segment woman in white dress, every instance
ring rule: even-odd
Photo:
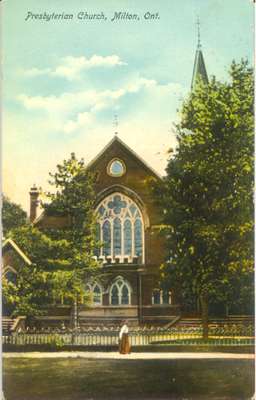
[[[121,327],[119,334],[119,350],[120,354],[126,354],[130,353],[131,348],[130,346],[128,332],[129,334],[129,330],[127,322],[125,320]]]

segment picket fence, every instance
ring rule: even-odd
[[[108,331],[94,332],[77,332],[37,333],[14,333],[16,334],[2,336],[2,342],[5,346],[6,344],[17,345],[52,345],[57,347],[61,347],[66,345],[71,346],[83,346],[87,347],[94,346],[99,347],[118,346],[118,331]],[[185,345],[194,346],[206,343],[202,338],[202,334],[200,332],[196,333],[178,333],[167,331],[149,331],[141,332],[131,331],[129,334],[130,342],[133,347],[140,346],[144,346],[152,344],[158,344],[179,345]],[[237,346],[246,345],[254,345],[254,337],[229,337],[212,337],[210,341],[207,340],[207,345],[218,346],[229,346],[233,345]]]

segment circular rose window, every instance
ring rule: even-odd
[[[124,162],[118,159],[113,159],[115,160],[111,160],[108,166],[107,173],[108,171],[108,174],[114,177],[119,177],[125,174],[126,170]]]

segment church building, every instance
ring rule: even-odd
[[[175,295],[168,290],[161,290],[160,285],[160,266],[169,257],[166,252],[165,239],[158,230],[161,223],[160,212],[154,202],[150,186],[152,179],[158,180],[162,179],[134,150],[130,148],[115,134],[113,138],[107,145],[86,167],[96,175],[95,192],[96,190],[95,209],[97,220],[97,233],[99,241],[103,244],[96,256],[102,266],[103,280],[94,280],[86,283],[86,288],[91,294],[92,301],[90,306],[82,304],[78,305],[77,315],[80,324],[98,323],[115,323],[125,319],[135,324],[156,323],[167,323],[180,314],[179,306],[175,301]],[[37,217],[37,211],[39,192],[35,186],[30,189],[30,221],[39,228],[48,228],[53,226],[64,227],[66,222],[59,217],[49,216],[44,213]],[[198,79],[209,82],[199,41],[195,58],[192,82],[192,91]],[[71,316],[67,314],[66,318],[70,320]]]
[[[86,167],[96,175],[95,192],[96,190],[95,211],[97,219],[96,227],[98,239],[103,245],[95,256],[102,265],[103,279],[87,283],[87,290],[92,293],[92,304],[88,306],[79,305],[79,323],[96,322],[114,322],[124,319],[129,319],[132,323],[163,322],[168,321],[180,311],[175,303],[171,292],[161,290],[159,284],[159,268],[166,258],[164,242],[164,238],[160,236],[158,227],[161,223],[160,215],[153,200],[150,185],[152,179],[161,180],[162,178],[116,135],[109,143]],[[39,229],[59,225],[58,217],[43,215],[33,221]],[[33,219],[36,215],[37,199],[39,193],[35,187],[30,190],[31,202],[31,215]]]

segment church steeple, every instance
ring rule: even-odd
[[[200,32],[200,23],[198,18],[197,22],[198,32],[198,40],[197,47],[194,64],[192,80],[191,87],[192,91],[194,89],[197,82],[200,78],[206,84],[209,82],[204,60],[202,51],[201,47]]]

